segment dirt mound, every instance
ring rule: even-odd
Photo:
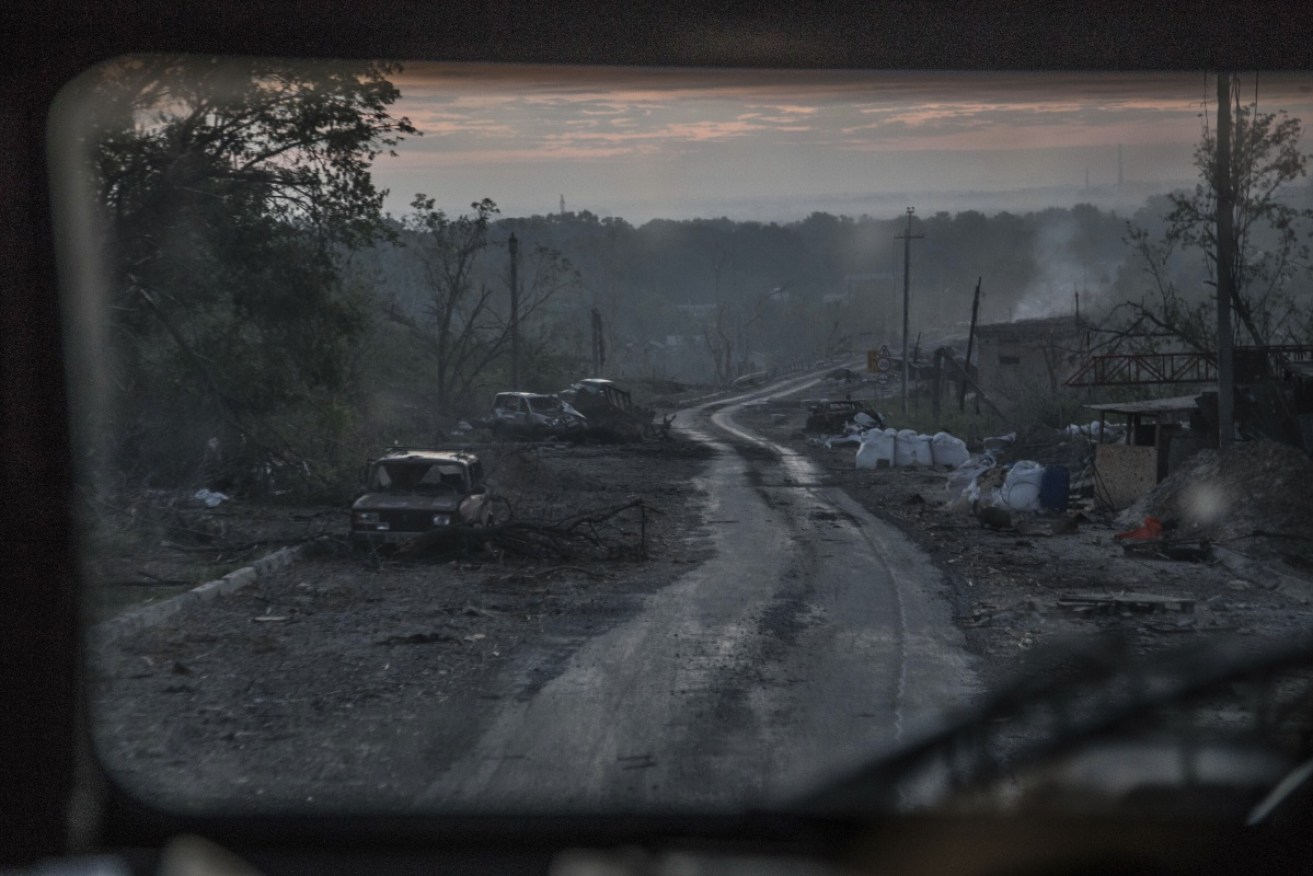
[[[1313,542],[1313,460],[1295,447],[1268,441],[1236,443],[1222,452],[1202,450],[1117,519],[1126,526],[1138,524],[1147,514],[1176,524],[1178,532],[1191,536],[1207,536],[1221,541],[1251,538],[1257,533],[1293,544]]]

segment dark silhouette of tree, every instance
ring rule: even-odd
[[[312,65],[268,59],[147,56],[116,59],[88,73],[94,98],[86,132],[89,164],[103,214],[116,385],[121,390],[115,454],[120,463],[175,482],[186,474],[212,438],[221,440],[228,479],[257,465],[281,464],[307,473],[309,422],[326,429],[344,386],[348,349],[364,322],[360,293],[341,282],[342,255],[381,234],[380,206],[385,193],[374,188],[369,170],[373,159],[416,129],[388,111],[399,94],[388,78],[398,67],[383,63]]]
[[[1302,122],[1283,111],[1265,113],[1239,103],[1238,90],[1233,115],[1231,185],[1234,193],[1232,250],[1235,285],[1232,304],[1243,342],[1260,345],[1301,339],[1300,304],[1291,287],[1299,268],[1308,263],[1309,251],[1305,227],[1313,212],[1295,206],[1283,197],[1287,189],[1307,174],[1307,155],[1301,150]],[[1213,297],[1178,282],[1177,262],[1192,255],[1203,262],[1207,285],[1216,288],[1216,136],[1206,127],[1193,156],[1200,179],[1192,191],[1169,194],[1163,235],[1156,235],[1136,224],[1130,224],[1125,239],[1139,259],[1148,292],[1118,307],[1115,321],[1122,336],[1138,337],[1142,346],[1183,345],[1202,352],[1217,349]]]
[[[486,198],[471,205],[472,213],[450,218],[429,196],[419,193],[411,203],[412,213],[402,220],[405,247],[421,263],[428,295],[426,320],[411,324],[422,337],[430,360],[437,407],[445,413],[471,409],[473,390],[485,371],[508,353],[512,334],[507,278],[494,266],[485,264],[493,247],[505,260],[504,240],[493,240],[492,223],[499,210],[494,202]],[[526,359],[543,354],[534,348],[534,319],[559,292],[579,287],[578,271],[556,251],[541,245],[531,248],[519,273],[522,286],[518,309],[521,338],[527,342]]]

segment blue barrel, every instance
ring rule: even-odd
[[[1041,476],[1039,499],[1042,508],[1046,510],[1064,512],[1068,509],[1070,478],[1069,470],[1064,465],[1050,465],[1045,467]]]

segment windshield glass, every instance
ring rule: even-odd
[[[1307,628],[1313,569],[1313,323],[1306,251],[1313,227],[1303,124],[1313,113],[1309,75],[983,73],[552,68],[152,56],[110,60],[67,88],[51,126],[87,585],[93,722],[99,758],[119,783],[159,805],[182,808],[461,812],[728,812],[791,804],[976,709],[1018,678],[1021,702],[1047,703],[1061,694],[1035,654],[1072,639],[1116,647],[1103,666],[1132,666],[1179,644],[1238,640],[1241,653]],[[1254,701],[1205,708],[1182,723],[1202,732],[1253,725]],[[1057,725],[990,711],[1014,758]],[[411,448],[478,455],[472,486],[461,464],[375,461]],[[398,499],[353,509],[362,484],[379,491],[461,491],[461,499]],[[587,417],[533,425],[529,412],[560,413],[563,386],[576,387]],[[1074,715],[1121,683],[1083,674]],[[939,798],[862,791],[897,808]]]
[[[407,490],[463,489],[465,481],[464,467],[457,463],[434,463],[430,464],[409,462],[382,463],[375,467],[372,486],[377,489],[402,491]]]
[[[534,411],[540,413],[558,413],[563,411],[563,403],[559,397],[543,395],[545,396],[534,396],[530,398],[530,403]]]

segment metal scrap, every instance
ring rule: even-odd
[[[1080,613],[1151,613],[1161,611],[1193,612],[1196,600],[1192,598],[1130,592],[1117,594],[1079,594],[1061,597],[1057,601],[1057,606]]]

